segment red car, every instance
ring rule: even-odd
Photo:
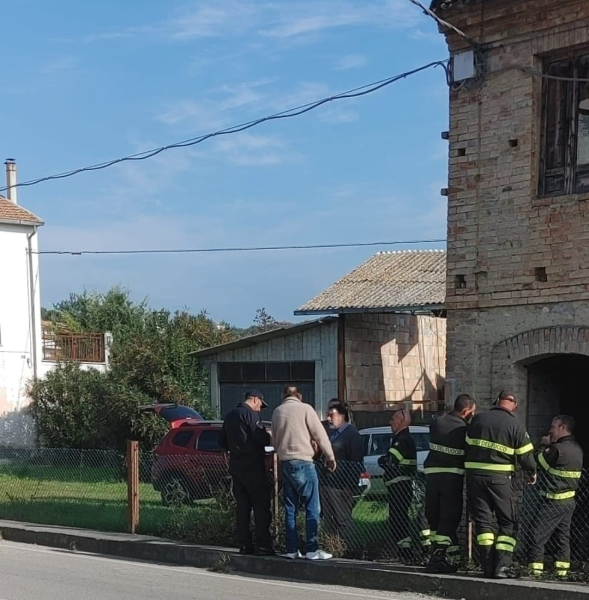
[[[230,479],[228,471],[228,455],[218,444],[219,433],[222,425],[221,421],[202,421],[192,424],[184,424],[170,430],[155,449],[155,459],[152,471],[152,483],[155,489],[161,493],[162,501],[165,505],[178,505],[190,503],[195,500],[213,497],[218,491],[230,488]]]
[[[231,479],[228,470],[228,453],[219,446],[218,440],[223,421],[206,421],[195,411],[189,407],[171,404],[142,407],[143,410],[155,413],[169,422],[171,429],[159,443],[154,452],[154,463],[152,469],[152,483],[155,489],[161,493],[163,505],[179,505],[188,504],[196,500],[211,498],[220,492],[230,489]],[[358,495],[370,489],[370,475],[363,473],[359,482]],[[273,448],[268,446],[266,456],[266,467],[269,474],[273,471]],[[271,423],[263,422],[269,432]]]

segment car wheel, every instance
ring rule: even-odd
[[[166,506],[173,506],[177,507],[191,503],[191,495],[186,481],[183,477],[175,475],[171,475],[166,478],[161,491],[162,503]]]

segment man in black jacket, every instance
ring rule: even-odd
[[[226,415],[219,438],[219,444],[229,452],[229,471],[233,481],[233,490],[237,505],[236,510],[236,535],[241,554],[274,555],[272,537],[270,532],[271,520],[271,489],[266,470],[265,455],[265,447],[271,445],[270,436],[261,423],[260,414],[261,410],[267,407],[262,394],[257,390],[251,390],[246,393],[244,402]],[[256,547],[252,542],[250,523],[252,508],[254,514],[256,537]]]
[[[567,415],[560,415],[553,419],[548,437],[542,439],[542,448],[538,456],[539,468],[539,494],[542,498],[529,551],[529,568],[533,576],[542,576],[544,572],[544,552],[546,544],[552,539],[554,543],[554,566],[557,577],[566,578],[570,567],[570,534],[572,517],[576,506],[575,499],[582,473],[583,463],[583,451],[573,436],[575,425],[574,419]]]
[[[358,490],[360,476],[364,469],[364,449],[362,437],[356,428],[349,421],[349,411],[341,402],[331,400],[328,406],[327,415],[327,421],[329,425],[328,433],[337,463],[337,470],[331,473],[328,469],[321,470],[321,496],[323,513],[327,525],[346,542],[349,549],[353,544],[354,524],[352,514],[354,503],[354,495]]]
[[[452,412],[439,416],[430,427],[430,451],[425,462],[426,486],[426,496],[425,513],[430,526],[433,545],[431,557],[428,566],[428,572],[439,573],[457,572],[458,545],[457,530],[463,513],[463,487],[467,423],[477,409],[474,401],[468,394],[461,394],[456,398]]]
[[[379,458],[378,464],[384,471],[384,480],[387,491],[389,510],[389,534],[392,542],[396,547],[399,557],[406,560],[411,561],[416,558],[413,548],[417,540],[409,516],[409,510],[414,498],[414,487],[418,478],[417,465],[417,452],[415,443],[410,433],[411,415],[408,409],[401,407],[394,411],[391,418],[390,424],[393,435],[390,448],[387,454]],[[419,545],[424,549],[431,545],[430,532],[422,510],[417,514],[417,524],[419,528]]]
[[[477,545],[480,562],[486,577],[506,578],[510,576],[510,567],[517,542],[515,538],[516,522],[513,476],[518,462],[527,474],[529,483],[536,484],[536,464],[533,453],[534,448],[524,427],[513,414],[518,406],[514,394],[502,391],[490,411],[476,415],[470,424],[466,441],[466,459],[467,489],[471,515],[475,523]],[[494,514],[499,528],[498,535],[495,535]]]

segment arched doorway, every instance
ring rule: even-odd
[[[541,358],[527,365],[528,380],[527,409],[527,417],[528,429],[533,441],[537,443],[547,432],[553,417],[559,414],[568,414],[574,417],[578,425],[577,430],[577,439],[585,451],[585,467],[589,466],[589,432],[584,424],[589,422],[589,408],[587,379],[589,375],[589,356],[577,354],[559,354]]]

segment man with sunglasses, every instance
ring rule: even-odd
[[[514,415],[517,405],[515,395],[502,390],[490,411],[476,415],[469,426],[466,441],[466,459],[467,489],[471,515],[475,523],[477,549],[484,575],[501,579],[510,577],[510,567],[517,542],[515,538],[516,524],[513,479],[517,462],[521,465],[531,484],[536,482],[536,463],[533,453],[534,449],[526,430]],[[495,534],[494,517],[497,521],[499,532]]]

